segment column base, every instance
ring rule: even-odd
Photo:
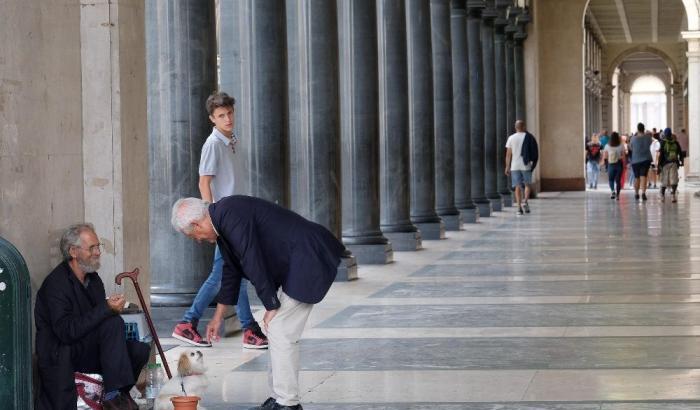
[[[479,213],[478,208],[474,207],[476,208],[469,208],[459,209],[461,216],[462,222],[465,223],[478,223],[479,215]]]
[[[457,214],[443,215],[439,215],[443,222],[445,227],[445,230],[450,231],[460,231],[462,222],[461,216],[458,212]]]
[[[491,208],[493,212],[499,212],[501,211],[503,207],[501,196],[497,194],[492,197],[488,197],[488,199],[491,204]]]
[[[483,202],[479,202],[475,204],[477,205],[479,212],[479,217],[490,217],[492,212],[491,206],[491,202],[489,201],[485,201]]]
[[[695,189],[700,188],[700,175],[692,172],[685,176],[685,183],[686,187],[687,187]]]
[[[393,262],[393,255],[392,244],[388,243],[386,244],[356,245],[346,245],[346,248],[351,251],[358,264],[387,264]]]
[[[340,282],[350,281],[358,279],[357,270],[357,263],[356,258],[352,255],[341,257],[341,261],[338,267],[336,276],[335,281]]]
[[[502,203],[503,201],[503,207],[511,207],[513,206],[513,202],[512,195],[511,193],[501,193]]]
[[[431,240],[436,240],[445,239],[445,228],[444,224],[441,220],[440,222],[414,223],[415,226],[419,229],[422,239]]]
[[[423,248],[422,247],[421,232],[417,231],[415,232],[384,232],[383,234],[390,242],[394,251],[415,251]]]

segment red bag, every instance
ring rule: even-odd
[[[86,374],[75,372],[74,377],[76,387],[78,396],[77,403],[77,409],[86,410],[102,410],[103,390],[103,383],[102,376],[98,374]]]

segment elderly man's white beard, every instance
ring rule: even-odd
[[[88,273],[93,273],[100,269],[100,263],[99,259],[95,260],[94,262],[90,262],[90,258],[89,258],[85,260],[78,259],[78,265],[83,272]]]

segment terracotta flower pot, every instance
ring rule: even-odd
[[[170,399],[173,404],[175,410],[196,410],[198,406],[198,402],[199,402],[201,398],[197,396],[178,396],[170,398]]]

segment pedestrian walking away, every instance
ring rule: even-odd
[[[609,185],[611,192],[611,199],[620,199],[623,164],[625,156],[625,151],[620,136],[617,132],[613,132],[608,143],[603,151],[604,159],[608,164],[608,175]]]
[[[505,175],[511,175],[511,183],[514,190],[517,204],[517,215],[520,216],[526,213],[530,213],[530,209],[528,201],[531,190],[531,186],[532,170],[536,167],[538,160],[538,146],[535,137],[526,131],[525,122],[521,120],[515,121],[515,133],[509,136],[506,143]]]

